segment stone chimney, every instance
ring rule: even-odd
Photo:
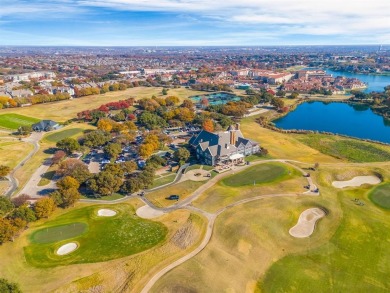
[[[236,133],[234,129],[230,130],[230,143],[231,145],[235,145],[236,137]]]

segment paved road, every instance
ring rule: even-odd
[[[10,181],[11,185],[10,189],[6,192],[5,196],[11,197],[12,195],[18,187],[20,185],[16,177],[15,179],[15,174],[17,170],[24,166],[24,165],[27,161],[31,159],[31,157],[37,153],[40,147],[39,142],[43,135],[43,133],[40,133],[34,132],[27,138],[23,138],[22,141],[27,142],[33,144],[34,148],[16,167],[12,170],[8,177]]]

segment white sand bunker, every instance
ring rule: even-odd
[[[98,210],[98,216],[109,217],[115,216],[117,213],[116,211],[108,209],[102,209]]]
[[[72,242],[61,246],[57,251],[56,253],[59,255],[65,255],[70,253],[76,250],[78,247],[77,243]]]
[[[315,225],[317,221],[321,218],[325,216],[325,212],[322,210],[318,208],[310,208],[312,209],[308,209],[301,213],[301,214],[296,225],[289,230],[289,234],[294,237],[298,238],[302,238],[309,237],[314,231]]]
[[[382,181],[376,176],[357,176],[352,179],[347,181],[334,181],[333,180],[332,185],[337,188],[352,187],[356,187],[360,186],[364,184],[371,184],[373,185],[378,184]]]
[[[185,173],[185,175],[189,180],[196,181],[205,181],[211,178],[211,174],[209,171],[202,169],[193,169],[195,170],[191,170]]]
[[[136,214],[141,218],[150,219],[158,217],[164,214],[166,214],[162,211],[158,210],[152,208],[147,205],[146,205],[137,209]]]

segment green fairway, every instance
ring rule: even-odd
[[[390,161],[390,147],[362,141],[334,136],[319,134],[307,134],[305,135],[293,135],[301,142],[323,153],[340,159],[344,159],[353,162],[373,162]]]
[[[50,243],[67,239],[75,237],[80,235],[87,231],[88,227],[86,223],[79,223],[75,222],[77,223],[72,223],[64,225],[44,228],[35,232],[31,235],[31,241],[34,243]]]
[[[237,187],[241,186],[262,184],[272,182],[280,179],[289,173],[289,171],[286,167],[281,164],[275,163],[267,163],[263,164],[260,164],[249,168],[243,171],[225,178],[221,181],[224,185],[233,187]]]
[[[379,206],[386,209],[390,209],[390,183],[386,183],[377,187],[370,193],[369,197],[371,200],[373,202]]]
[[[339,192],[338,198],[343,212],[343,218],[338,228],[329,241],[320,247],[297,253],[291,254],[274,263],[264,276],[258,283],[258,292],[390,292],[390,286],[389,278],[390,272],[390,243],[389,239],[390,221],[390,214],[386,211],[381,211],[374,205],[367,203],[365,196],[366,190],[362,189],[358,191]],[[354,204],[353,198],[363,199],[366,204],[362,206]]]
[[[31,125],[40,121],[40,120],[35,118],[21,115],[12,113],[8,113],[10,114],[6,114],[0,115],[0,127],[16,130],[17,129],[21,126],[26,126]]]
[[[135,214],[134,208],[128,204],[121,204],[108,207],[118,212],[117,216],[111,217],[97,217],[97,211],[102,208],[107,208],[107,206],[90,206],[74,210],[60,216],[40,226],[38,231],[33,233],[29,236],[30,244],[24,248],[25,256],[28,263],[36,267],[52,267],[80,263],[89,263],[106,261],[138,253],[148,249],[156,245],[164,240],[167,233],[167,229],[163,224],[138,218]],[[67,255],[62,256],[56,255],[56,250],[61,246],[72,241],[78,243],[79,247],[77,250]],[[63,235],[58,235],[59,230],[65,232],[70,236],[65,241]],[[88,227],[87,231],[80,235],[80,231],[83,224]],[[78,223],[76,231],[71,231],[74,223]],[[46,229],[49,229],[51,235],[45,235]]]
[[[65,138],[71,137],[81,133],[85,130],[81,128],[73,128],[64,130],[54,133],[50,134],[44,138],[50,142],[55,142],[55,143]]]

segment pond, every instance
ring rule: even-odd
[[[374,113],[368,106],[362,105],[354,105],[336,102],[331,103],[315,101],[316,102],[306,102],[300,105],[293,111],[283,117],[273,121],[278,128],[285,129],[289,129],[308,130],[329,132],[346,135],[358,138],[367,139],[390,143],[390,122],[381,116]]]
[[[209,105],[217,105],[226,104],[227,102],[234,101],[239,101],[240,99],[241,98],[233,94],[224,92],[218,92],[216,93],[207,94],[203,95],[199,95],[190,97],[190,98],[194,103],[199,104],[203,98],[204,98],[208,99]]]

